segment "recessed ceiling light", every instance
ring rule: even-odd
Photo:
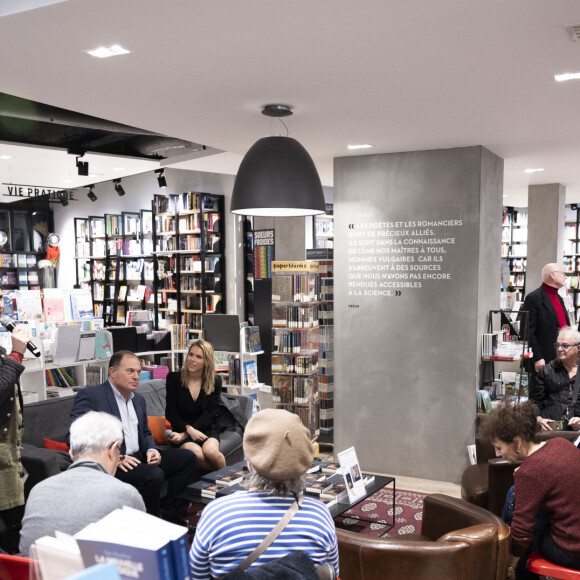
[[[93,173],[89,173],[88,177],[98,177],[103,176],[103,174]]]
[[[347,146],[349,150],[355,150],[360,149],[373,148],[374,146],[370,144],[356,144],[354,145],[349,145]]]
[[[0,160],[8,160],[12,158],[12,156],[10,155],[0,155]]]
[[[543,172],[544,170],[544,168],[527,168],[529,169],[525,169],[524,172],[527,173]]]
[[[72,179],[65,179],[64,178],[63,183],[72,183]]]
[[[567,73],[556,75],[554,75],[555,80],[559,82],[565,81],[569,80],[580,79],[580,72],[576,72],[578,73]]]
[[[99,58],[105,58],[130,53],[130,51],[117,44],[106,47],[97,47],[99,48],[83,51],[93,56]]]

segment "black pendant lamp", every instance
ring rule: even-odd
[[[243,158],[235,180],[230,208],[231,213],[243,215],[286,217],[325,214],[325,200],[319,176],[313,161],[304,147],[296,140],[287,136],[269,136],[258,140],[249,150]],[[292,115],[290,107],[283,105],[267,105],[261,113],[271,117],[281,117]]]

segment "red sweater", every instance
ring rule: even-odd
[[[578,474],[580,474],[580,450],[569,441],[562,438],[554,438],[547,441],[544,446],[526,458],[514,474],[515,486],[515,507],[511,529],[512,539],[512,553],[518,556],[524,553],[533,537],[536,514],[540,511],[548,515],[552,537],[559,546],[570,552],[580,555],[580,491],[578,485]]]

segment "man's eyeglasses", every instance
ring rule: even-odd
[[[573,346],[578,346],[578,344],[559,343],[555,342],[557,343],[553,343],[554,348],[556,349],[561,348],[566,350]]]

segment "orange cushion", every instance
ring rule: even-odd
[[[165,437],[164,433],[167,428],[166,424],[166,420],[164,416],[148,416],[148,425],[154,439],[154,440],[157,445],[168,445],[170,444]]]
[[[43,438],[43,446],[48,449],[61,451],[68,452],[70,448],[66,443],[62,442],[55,441],[47,438]]]

